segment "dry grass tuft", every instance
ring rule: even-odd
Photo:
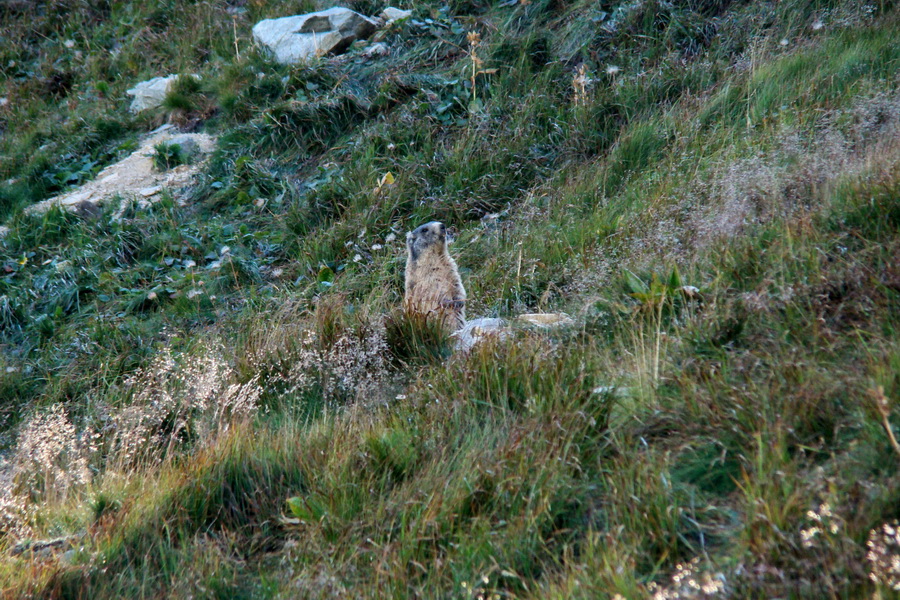
[[[88,458],[95,448],[93,444],[94,434],[89,430],[79,434],[61,405],[57,404],[47,410],[34,415],[20,430],[12,463],[15,494],[27,496],[30,501],[58,501],[90,483],[90,474],[88,468]]]
[[[235,370],[224,360],[222,347],[213,346],[196,357],[186,358],[180,365],[170,353],[164,353],[147,368],[140,371],[125,381],[125,387],[131,394],[129,402],[121,409],[109,411],[100,418],[103,425],[100,430],[107,464],[115,465],[117,471],[156,466],[167,456],[193,442],[211,443],[218,434],[228,430],[232,423],[245,420],[253,415],[258,406],[261,389],[255,376],[245,383],[237,383]]]

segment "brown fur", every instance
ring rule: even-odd
[[[404,305],[407,311],[423,314],[430,318],[439,318],[448,332],[453,332],[465,324],[465,306],[466,294],[455,262],[448,252],[445,226],[438,222],[430,222],[407,234],[407,248],[408,252],[405,277],[405,292]]]

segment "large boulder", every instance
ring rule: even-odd
[[[368,38],[379,26],[378,22],[346,8],[334,7],[326,10],[300,15],[260,21],[253,28],[253,35],[256,42],[270,49],[274,54],[277,61],[283,64],[292,64],[322,55],[340,53],[357,40]]]

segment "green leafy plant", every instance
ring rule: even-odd
[[[189,160],[179,144],[163,142],[155,145],[154,148],[153,161],[155,169],[159,171],[165,171],[180,165],[187,164]]]

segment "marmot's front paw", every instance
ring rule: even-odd
[[[463,309],[465,305],[465,300],[444,300],[440,302],[441,306],[445,308],[459,309]]]

